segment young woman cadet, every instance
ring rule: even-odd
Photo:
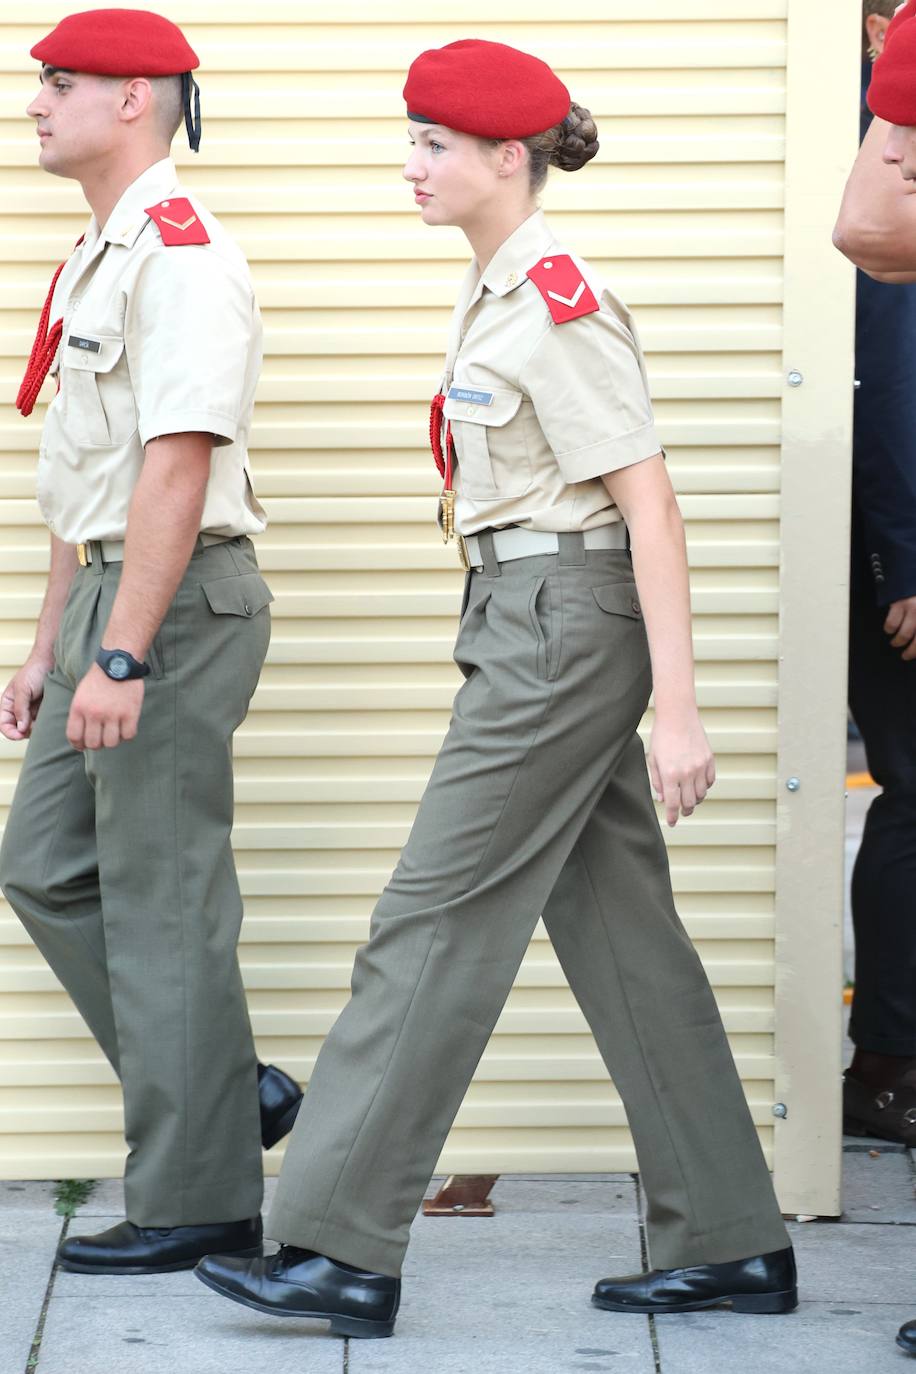
[[[373,915],[370,939],[356,957],[351,998],[322,1047],[287,1154],[267,1232],[283,1246],[267,1260],[208,1256],[196,1272],[214,1290],[262,1311],[328,1317],[336,1334],[390,1335],[409,1227],[540,914],[626,1107],[647,1195],[652,1274],[599,1281],[593,1301],[614,1311],[683,1311],[725,1302],[740,1311],[783,1312],[797,1304],[793,1255],[708,982],[673,907],[668,866],[637,730],[655,678],[655,719],[648,763],[671,825],[701,802],[714,778],[713,760],[695,707],[684,531],[653,425],[640,347],[629,314],[589,268],[558,243],[535,203],[549,163],[574,171],[597,152],[595,125],[545,63],[499,43],[464,41],[421,54],[404,87],[413,149],[404,171],[426,224],[459,224],[476,254],[456,305],[442,390],[433,407],[432,437],[447,477],[440,516],[446,534],[453,516],[470,564],[455,657],[466,679],[406,847]]]

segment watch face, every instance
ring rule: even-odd
[[[130,672],[130,665],[126,657],[119,654],[115,654],[108,660],[108,672],[111,677],[118,679],[126,679]]]

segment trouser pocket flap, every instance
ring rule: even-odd
[[[218,579],[200,585],[214,614],[225,614],[249,617],[256,614],[275,599],[260,573],[247,573]]]

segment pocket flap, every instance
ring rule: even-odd
[[[124,347],[124,337],[97,335],[99,334],[84,335],[72,327],[62,342],[61,359],[65,366],[96,373],[106,373],[112,370],[123,353]]]
[[[253,616],[275,599],[261,574],[249,573],[215,580],[201,585],[211,609],[216,614],[227,614],[245,617]]]
[[[604,585],[592,588],[594,598],[601,609],[609,613],[620,614],[635,619],[640,619],[642,614],[635,583],[629,582]]]
[[[457,396],[447,396],[443,411],[445,418],[453,422],[470,423],[492,426],[503,426],[517,414],[523,398],[523,392],[507,389],[462,388],[453,383],[452,391],[463,392],[467,399],[461,399]],[[493,398],[489,402],[472,400],[476,396]]]

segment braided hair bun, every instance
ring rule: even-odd
[[[549,157],[549,163],[565,171],[577,171],[597,154],[599,147],[596,125],[589,110],[573,102],[569,114],[557,130],[557,142]]]

